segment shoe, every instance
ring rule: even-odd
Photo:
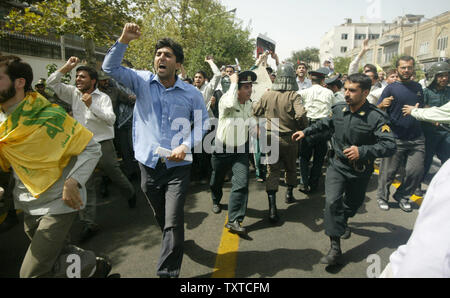
[[[110,262],[104,257],[96,257],[96,270],[92,277],[90,278],[107,278],[112,268],[112,266]]]
[[[351,229],[348,227],[346,227],[346,229],[344,233],[341,237],[341,239],[344,239],[345,240],[350,238],[351,236]]]
[[[404,199],[401,199],[399,203],[399,207],[405,212],[410,213],[408,212],[412,212],[412,207],[408,200]]]
[[[300,185],[299,191],[305,194],[309,194],[311,191],[310,187],[306,185],[307,186],[303,185],[301,187]]]
[[[255,180],[259,183],[263,183],[266,181],[264,179],[260,178],[259,178]]]
[[[219,214],[221,211],[221,205],[219,204],[213,204],[212,211],[214,214]]]
[[[424,197],[425,193],[425,191],[423,191],[419,186],[414,193],[414,195],[416,195],[418,197]]]
[[[128,204],[129,208],[135,208],[136,206],[137,198],[135,193],[132,198],[128,199]]]
[[[342,254],[341,250],[333,247],[331,247],[327,254],[323,257],[321,258],[320,263],[332,266],[339,264]]]
[[[384,211],[388,211],[390,208],[387,202],[381,199],[377,199],[377,202],[380,209]]]
[[[100,229],[99,229],[98,225],[90,224],[92,225],[84,225],[80,234],[80,238],[79,241],[81,243],[85,242],[90,239],[97,234]]]
[[[321,258],[320,263],[325,264],[332,266],[340,263],[342,254],[340,246],[340,238],[338,237],[330,237],[331,243],[331,247],[327,254],[325,256]]]
[[[231,223],[229,222],[224,226],[229,229],[231,233],[234,233],[244,235],[247,233],[245,228],[243,226],[242,228],[240,224],[237,220]]]
[[[293,195],[293,191],[294,187],[292,186],[288,186],[285,198],[285,203],[290,204],[294,203],[295,201],[296,203],[296,200],[294,196]]]
[[[270,192],[269,194],[268,192],[269,210],[269,220],[271,223],[275,223],[279,221],[279,218],[277,213],[276,200],[276,193],[274,192]]]

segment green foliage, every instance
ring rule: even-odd
[[[352,58],[350,57],[338,57],[334,59],[334,70],[336,73],[347,74],[348,74],[349,66],[351,62]]]
[[[212,55],[217,66],[235,64],[235,58],[238,58],[242,69],[248,69],[255,63],[253,55],[255,50],[255,41],[250,38],[249,28],[242,28],[242,24],[236,21],[217,0],[162,0],[149,3],[141,3],[147,12],[139,21],[141,28],[142,34],[140,39],[132,42],[126,54],[126,58],[132,62],[135,68],[152,70],[153,64],[154,50],[157,40],[164,37],[169,37],[180,43],[183,47],[185,55],[185,61],[184,66],[189,77],[193,77],[196,71],[201,70],[205,71],[209,77],[213,74],[205,60],[206,55]]]
[[[49,76],[53,73],[58,70],[58,66],[54,63],[46,65],[47,73],[48,77]],[[66,84],[70,84],[71,79],[71,75],[70,72],[67,72],[61,79],[61,81]]]
[[[293,65],[297,65],[298,61],[305,62],[306,62],[309,67],[312,62],[319,63],[320,61],[319,54],[320,50],[317,48],[308,48],[310,47],[306,48],[306,49],[294,52],[292,52],[292,56],[287,61],[293,64]]]

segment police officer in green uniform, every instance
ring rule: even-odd
[[[441,107],[450,101],[450,87],[448,86],[449,80],[450,65],[445,62],[440,62],[433,64],[427,73],[427,80],[426,82],[427,88],[424,89],[424,103],[426,107]],[[427,175],[432,163],[434,155],[436,154],[443,165],[450,157],[450,132],[442,126],[437,126],[433,123],[421,122],[425,137],[425,157],[423,181]],[[423,196],[424,194],[420,186],[419,186],[415,193],[417,196]]]
[[[332,108],[332,115],[328,118],[317,122],[303,131],[295,133],[292,138],[298,141],[305,137],[329,130],[333,133],[331,141],[333,152],[327,172],[325,184],[326,198],[324,219],[325,233],[331,238],[331,248],[326,256],[321,259],[321,263],[333,265],[338,263],[342,254],[340,244],[340,237],[345,239],[350,237],[350,231],[347,226],[347,220],[354,216],[364,201],[367,186],[374,170],[374,160],[379,157],[387,157],[393,155],[396,150],[396,144],[388,122],[388,118],[386,114],[367,102],[366,98],[370,92],[371,84],[370,78],[363,74],[352,74],[345,83],[345,102],[339,103]]]
[[[249,161],[249,120],[253,117],[252,104],[250,99],[252,92],[252,84],[257,80],[257,75],[251,71],[244,71],[238,75],[234,73],[230,78],[231,84],[228,92],[223,95],[219,103],[219,118],[215,141],[215,151],[211,158],[212,172],[210,184],[213,204],[212,213],[220,213],[221,209],[220,201],[223,195],[222,189],[226,173],[231,167],[233,175],[232,180],[232,187],[229,200],[228,209],[228,222],[225,226],[233,233],[242,234],[246,234],[246,229],[240,225],[244,219],[247,207],[248,197]]]

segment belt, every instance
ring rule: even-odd
[[[343,163],[351,167],[358,173],[364,173],[367,169],[368,165],[370,165],[370,161],[363,162],[357,161],[350,161],[350,160],[345,158],[345,159],[340,157],[336,154],[335,153],[335,158],[339,160]]]

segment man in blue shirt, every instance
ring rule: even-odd
[[[392,83],[385,88],[377,104],[378,106],[387,97],[393,97],[391,104],[386,110],[390,120],[392,129],[396,140],[397,148],[397,152],[392,156],[383,160],[380,169],[380,173],[377,194],[377,201],[380,209],[387,211],[390,207],[387,203],[389,199],[390,192],[390,188],[400,167],[405,167],[405,174],[402,183],[393,196],[394,199],[399,202],[399,207],[406,212],[411,212],[412,208],[409,202],[409,199],[421,181],[423,173],[425,148],[425,140],[420,122],[410,115],[404,116],[402,111],[403,105],[408,105],[424,107],[424,95],[421,85],[411,80],[414,71],[415,61],[413,57],[407,56],[401,56],[397,62],[397,69],[400,81]]]
[[[157,42],[155,50],[154,67],[156,74],[149,71],[137,71],[120,65],[129,42],[140,37],[141,32],[139,26],[133,23],[126,23],[121,36],[109,51],[103,63],[103,70],[136,94],[136,100],[133,117],[133,142],[136,159],[139,163],[141,171],[141,187],[154,212],[157,221],[163,233],[161,254],[157,266],[157,275],[161,277],[178,277],[182,263],[184,235],[184,203],[190,180],[190,174],[191,162],[184,159],[195,145],[200,142],[207,128],[208,115],[201,93],[193,86],[185,83],[175,75],[180,68],[184,59],[183,48],[168,37]],[[160,156],[156,153],[158,146],[171,150],[171,155],[166,158]]]

